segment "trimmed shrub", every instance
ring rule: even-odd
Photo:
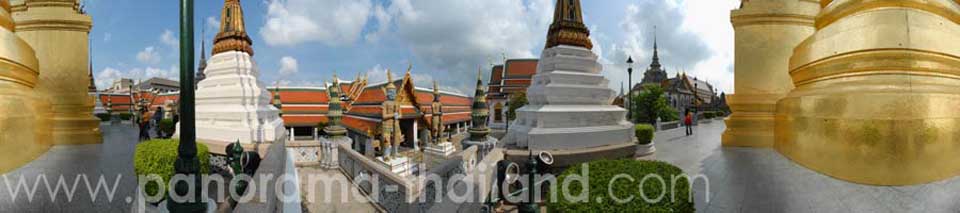
[[[120,120],[129,120],[134,116],[130,113],[126,112],[122,113],[119,113],[118,116]]]
[[[580,196],[584,190],[580,184],[573,179],[566,193],[558,192],[558,200],[547,202],[546,206],[549,212],[691,212],[695,212],[695,207],[691,200],[692,196],[689,180],[685,178],[678,178],[684,174],[682,170],[673,165],[658,161],[648,161],[627,159],[619,160],[602,160],[576,165],[565,170],[558,178],[556,183],[565,183],[566,179],[581,176],[581,167],[589,164],[588,196],[586,200],[578,201],[573,197],[569,198],[565,196]],[[665,181],[661,182],[655,176],[651,176],[644,181],[646,175],[658,175]],[[647,202],[644,198],[649,199],[654,202]],[[620,174],[629,175],[629,179]],[[626,202],[617,202],[616,198]],[[616,181],[612,181],[616,177]],[[679,177],[674,181],[675,177]]]
[[[176,127],[176,123],[171,119],[162,119],[158,125],[159,130],[163,133],[163,137],[171,135],[175,132]]]
[[[653,139],[655,129],[652,125],[648,124],[636,124],[635,127],[635,136],[637,139],[639,144],[643,144],[645,145],[651,143]]]
[[[104,113],[94,115],[97,117],[102,121],[110,121],[112,116],[110,115],[112,114]]]
[[[166,140],[152,140],[141,143],[136,146],[134,157],[134,171],[137,176],[146,176],[152,174],[156,174],[163,178],[163,183],[168,184],[171,178],[175,173],[174,168],[174,164],[177,158],[179,140],[168,139]],[[208,149],[207,146],[201,143],[197,143],[197,157],[200,164],[201,174],[208,174],[210,170]],[[155,182],[151,181],[144,186],[144,192],[148,195],[157,195],[159,187]],[[166,197],[166,191],[163,191],[163,196],[160,197]],[[151,200],[150,202],[159,202],[159,200]]]
[[[710,119],[714,118],[715,117],[715,113],[713,112],[704,112],[704,114],[705,118]]]

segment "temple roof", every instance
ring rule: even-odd
[[[557,0],[553,22],[549,28],[546,45],[545,49],[561,45],[569,45],[583,47],[591,50],[593,45],[589,37],[590,33],[589,30],[583,22],[582,11],[580,5],[580,0]]]
[[[245,31],[243,13],[240,0],[225,0],[221,16],[220,32],[216,36],[214,43],[214,48],[212,54],[216,54],[231,51],[240,51],[248,53],[252,56],[254,53],[252,47],[252,41]]]

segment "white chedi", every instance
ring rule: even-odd
[[[212,55],[204,72],[206,78],[199,82],[195,96],[196,130],[197,139],[202,141],[231,142],[239,140],[241,143],[270,142],[278,140],[285,132],[283,121],[279,115],[279,110],[270,104],[271,95],[258,79],[259,71],[256,64],[248,53],[239,51],[230,51]]]
[[[531,86],[527,90],[528,105],[517,110],[518,117],[510,126],[509,134],[504,141],[510,146],[525,148],[532,150],[571,150],[612,145],[622,145],[634,142],[633,124],[625,120],[626,110],[611,104],[615,94],[608,86],[608,81],[601,75],[602,65],[597,62],[598,57],[591,50],[581,47],[561,45],[544,50]]]

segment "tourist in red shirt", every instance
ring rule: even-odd
[[[684,120],[684,124],[686,127],[686,135],[688,136],[693,134],[692,126],[693,122],[692,112],[687,112],[685,117]]]

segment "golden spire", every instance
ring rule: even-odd
[[[553,23],[550,25],[545,49],[561,45],[568,45],[584,47],[588,49],[592,49],[592,43],[589,37],[590,33],[589,30],[583,22],[582,13],[580,5],[580,0],[557,0]]]
[[[387,78],[387,83],[386,88],[389,89],[394,89],[396,88],[393,83],[393,79],[392,77],[389,69],[388,68],[386,72]]]
[[[241,7],[240,0],[225,0],[221,16],[220,32],[216,36],[214,42],[213,54],[231,51],[240,51],[248,53],[252,56],[254,53],[252,47],[252,41],[246,33],[245,28],[242,8]]]

